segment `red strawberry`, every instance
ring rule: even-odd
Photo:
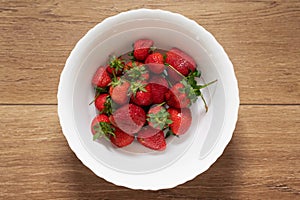
[[[159,104],[164,102],[165,100],[165,94],[168,90],[168,83],[166,79],[164,77],[160,76],[154,76],[150,79],[149,84],[151,87],[152,99],[152,103],[155,104]]]
[[[178,108],[183,108],[188,107],[191,103],[190,98],[189,100],[188,94],[186,94],[185,90],[185,86],[181,83],[176,83],[165,95],[165,99],[168,106]]]
[[[147,126],[140,130],[138,134],[138,142],[145,146],[146,147],[151,149],[156,150],[162,151],[166,149],[166,143],[164,135],[164,132],[160,130],[154,129],[151,127]]]
[[[134,46],[134,50],[133,54],[136,59],[140,61],[144,61],[147,57],[149,55],[150,49],[153,45],[154,42],[152,40],[146,39],[141,39],[136,41],[135,40]]]
[[[109,95],[110,94],[105,93],[104,94],[100,94],[95,100],[95,106],[98,110],[100,113],[111,114],[111,99]]]
[[[184,78],[175,71],[175,70],[170,67],[167,67],[167,69],[168,77],[171,83],[174,84],[178,83],[179,82]]]
[[[182,51],[176,48],[172,48],[171,50],[166,53],[166,58],[165,62],[169,64],[173,67],[179,72],[183,75],[186,76],[192,71],[192,72],[196,70],[196,64],[193,58],[188,55]]]
[[[126,63],[124,67],[124,70],[129,70],[135,66],[140,66],[145,65],[143,63],[136,61],[130,61]]]
[[[120,75],[122,72],[125,65],[125,61],[120,58],[116,58],[115,56],[112,56],[109,62],[109,64],[106,68],[107,72],[112,75],[114,74],[116,75]]]
[[[120,148],[124,147],[132,143],[134,139],[134,136],[128,134],[124,132],[118,128],[115,128],[114,135],[111,135],[110,137],[111,143],[115,145]]]
[[[142,82],[134,82],[131,86],[131,90],[133,94],[131,96],[131,101],[137,105],[143,106],[147,106],[151,104],[152,102],[152,98],[151,87],[149,84],[145,84]]]
[[[149,70],[156,74],[161,74],[164,70],[165,68],[163,56],[161,53],[157,52],[151,54],[146,58],[145,63],[148,66]]]
[[[98,87],[103,88],[108,86],[108,85],[111,81],[111,79],[105,68],[106,67],[99,67],[95,73],[92,80],[92,83],[94,87]]]
[[[113,124],[119,128],[123,131],[131,135],[138,132],[146,122],[146,115],[144,110],[140,107],[133,104],[126,104],[115,111],[109,118],[112,124]]]
[[[120,105],[122,105],[129,102],[129,93],[130,84],[128,81],[124,80],[121,78],[117,78],[117,80],[114,80],[111,85],[109,89],[109,92],[112,100],[116,103]]]
[[[173,122],[169,119],[170,115],[164,107],[160,105],[156,106],[155,106],[151,108],[150,108],[147,114],[147,120],[150,127],[157,129],[162,130],[168,126],[168,125],[172,123]]]
[[[148,71],[146,66],[143,64],[139,62],[133,62],[131,61],[125,65],[128,66],[125,68],[129,70],[127,70],[125,75],[132,81],[139,80],[148,80],[150,77],[149,71]]]
[[[172,132],[176,135],[181,135],[187,132],[191,124],[192,120],[191,112],[189,108],[178,109],[169,107],[167,111],[170,113],[170,120],[171,120],[174,122],[169,126]]]
[[[91,131],[94,136],[93,137],[94,141],[95,140],[103,136],[108,139],[109,137],[109,135],[114,135],[113,130],[114,132],[114,128],[111,125],[110,121],[107,115],[103,114],[98,114],[93,120],[91,124]]]

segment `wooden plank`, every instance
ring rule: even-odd
[[[0,106],[0,138],[1,142],[0,149],[0,199],[48,199],[52,198],[71,199],[139,199],[143,198],[150,199],[255,199],[290,199],[300,197],[300,165],[299,161],[300,149],[299,131],[300,127],[300,106],[241,106],[237,127],[232,140],[222,156],[209,170],[187,183],[172,189],[157,191],[135,191],[122,187],[118,187],[97,177],[79,161],[69,148],[66,141],[61,132],[56,112],[56,106],[29,106],[15,105],[17,106]]]
[[[116,14],[122,11],[144,7],[149,8],[158,8],[180,13],[195,20],[213,34],[223,46],[234,64],[239,83],[241,100],[241,104],[300,104],[300,88],[299,83],[300,73],[298,69],[300,61],[299,53],[300,39],[300,1],[242,1],[236,0],[226,1],[173,1],[165,0],[146,2],[136,0],[115,2],[109,1],[82,1],[0,1],[0,104],[55,104],[57,88],[60,74],[68,55],[78,40],[91,28],[105,18]]]

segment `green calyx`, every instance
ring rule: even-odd
[[[114,127],[110,126],[112,125],[106,122],[100,122],[96,124],[95,124],[93,128],[95,132],[94,137],[93,135],[93,140],[99,139],[99,138],[103,137],[107,140],[109,141],[110,139],[109,140],[110,135],[114,136],[115,137],[114,131],[115,131]]]
[[[131,93],[135,96],[138,91],[140,91],[147,92],[146,87],[145,89],[146,84],[140,81],[133,81],[132,83],[131,81],[130,89],[130,93]]]
[[[190,74],[180,82],[183,84],[184,88],[180,89],[180,92],[185,93],[187,96],[193,103],[197,101],[198,96],[200,96],[205,106],[206,112],[208,111],[208,107],[203,95],[201,91],[201,89],[205,88],[212,84],[216,82],[218,80],[215,80],[203,85],[198,85],[196,79],[195,81],[196,76],[198,79],[201,75],[201,72],[200,72],[196,70],[194,72],[190,72]]]
[[[132,68],[127,71],[126,74],[131,81],[135,81],[139,80],[143,81],[144,79],[144,77],[142,75],[147,73],[147,70],[145,66],[144,65],[142,66],[137,66],[135,62],[132,63]]]
[[[113,103],[111,98],[112,97],[108,96],[107,95],[106,100],[104,104],[104,108],[100,113],[100,114],[104,114],[103,113],[108,115],[108,116],[112,114],[113,112],[112,107],[112,103]]]
[[[103,93],[107,93],[108,91],[108,87],[103,88],[99,87],[95,87],[94,90],[95,88],[95,95],[94,99],[88,104],[90,105],[95,102],[96,99],[99,95]]]
[[[119,57],[118,59],[116,56],[111,56],[110,59],[109,64],[110,68],[114,68],[116,72],[119,71],[120,71],[124,68],[125,64],[124,65],[125,61]]]
[[[147,117],[147,121],[152,123],[154,128],[160,128],[158,129],[162,130],[169,125],[173,123],[174,122],[170,119],[170,115],[164,107],[160,107],[162,108],[156,113],[151,113],[147,114],[148,118]]]

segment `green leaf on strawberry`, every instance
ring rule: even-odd
[[[109,137],[110,135],[115,136],[114,131],[115,131],[114,127],[110,126],[112,125],[106,122],[99,122],[97,123],[93,126],[93,131],[94,129],[95,133],[93,137],[93,140],[99,139],[99,138],[103,137],[107,140],[109,140]]]
[[[117,57],[113,55],[113,56],[110,57],[109,64],[110,68],[113,68],[115,72],[122,71],[125,65],[124,62],[125,64],[125,60],[121,59],[121,57],[118,57],[117,59]]]
[[[162,130],[168,126],[168,125],[173,123],[173,121],[169,119],[170,115],[164,107],[160,106],[156,106],[156,107],[151,108],[148,113],[147,116],[148,117],[147,120],[152,127],[158,129]]]
[[[133,62],[132,65],[133,67],[129,70],[126,72],[126,74],[130,80],[131,81],[141,80],[145,80],[144,76],[143,75],[147,73],[148,73],[148,72],[145,66],[144,65],[140,66],[137,66],[135,62]]]
[[[131,81],[130,92],[131,93],[135,96],[138,91],[140,91],[147,92],[146,88],[145,90],[146,84],[141,81],[133,81],[132,83]]]

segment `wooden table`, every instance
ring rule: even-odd
[[[238,0],[222,1],[170,1],[166,0],[154,1],[60,1],[56,0],[50,1],[0,1],[0,176],[0,199],[122,199],[278,199],[300,199],[300,69],[300,1],[284,1],[242,1]],[[136,191],[113,185],[96,176],[79,161],[70,149],[61,131],[57,115],[57,103],[56,94],[60,75],[67,57],[76,43],[87,31],[105,18],[120,12],[143,7],[154,9],[158,8],[180,13],[195,20],[213,34],[226,50],[234,65],[239,84],[241,104],[239,112],[239,118],[233,139],[222,156],[209,170],[190,181],[173,189],[157,191]]]

